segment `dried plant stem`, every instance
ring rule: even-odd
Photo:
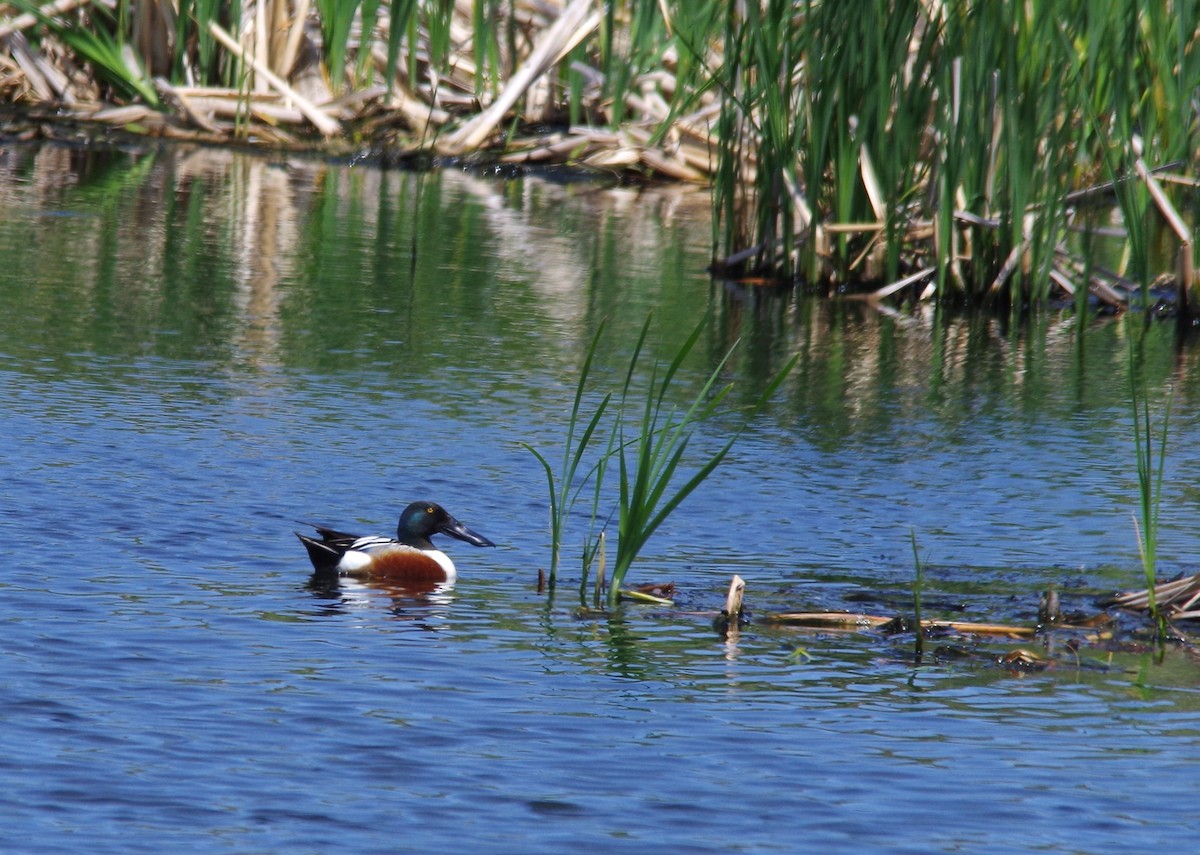
[[[445,139],[441,146],[449,153],[460,153],[465,150],[473,150],[482,144],[521,96],[553,65],[591,33],[601,23],[600,13],[592,12],[594,0],[574,0],[562,13],[550,30],[545,33],[534,51],[508,82],[504,89],[492,104],[480,114],[465,124],[454,134]]]
[[[298,110],[324,135],[332,136],[340,132],[341,128],[339,123],[324,113],[308,100],[302,96],[267,67],[266,64],[249,54],[223,29],[214,20],[208,24],[208,32],[228,50],[249,65],[279,92],[293,102]]]
[[[56,0],[56,2],[46,4],[39,9],[37,14],[29,13],[21,14],[0,26],[0,41],[17,32],[27,29],[35,25],[41,20],[40,16],[48,17],[65,14],[75,9],[89,4],[92,0]]]

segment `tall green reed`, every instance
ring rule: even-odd
[[[44,13],[40,4],[24,0],[16,0],[14,5],[36,16],[47,30],[55,35],[81,58],[92,66],[98,76],[112,86],[124,98],[142,98],[150,106],[158,106],[158,98],[144,63],[130,48],[127,21],[124,6],[119,7],[116,14],[99,5],[92,7],[90,20],[87,25],[77,18],[61,18]]]
[[[947,15],[943,47],[951,61],[939,63],[942,78],[939,94],[948,106],[936,113],[943,168],[938,187],[938,266],[940,295],[947,297],[959,292],[976,301],[999,297],[1017,308],[1045,299],[1049,289],[1049,267],[1063,230],[1063,201],[1073,175],[1070,124],[1059,121],[1060,100],[1052,96],[1046,80],[1058,78],[1060,87],[1069,85],[1060,69],[1073,67],[1063,59],[1057,28],[1060,19],[1035,6],[1024,6],[1014,0],[968,8],[958,5]],[[960,222],[953,213],[960,210],[972,217]]]
[[[1197,149],[1197,113],[1187,102],[1200,83],[1200,41],[1193,37],[1197,0],[1187,0],[1179,10],[1121,0],[1101,5],[1083,0],[1004,0],[979,4],[926,4],[900,0],[884,4],[822,3],[780,4],[768,0],[726,20],[725,102],[714,201],[726,250],[757,246],[757,264],[783,258],[794,244],[801,249],[800,271],[813,285],[863,278],[894,277],[900,265],[936,266],[941,297],[1026,306],[1047,298],[1051,268],[1066,227],[1068,191],[1092,181],[1101,149],[1097,130],[1127,141],[1136,122],[1152,163],[1162,163]],[[815,224],[884,221],[883,234],[839,232],[822,243],[819,229],[789,226],[784,209],[792,209],[801,227],[810,214]],[[931,223],[935,236],[929,249],[906,243],[909,228]],[[861,262],[884,244],[875,272]]]
[[[721,412],[720,407],[733,385],[719,386],[720,378],[736,344],[720,359],[687,409],[681,412],[667,406],[665,399],[677,374],[707,326],[707,318],[695,327],[660,378],[656,362],[643,396],[634,439],[627,440],[625,419],[618,420],[616,449],[619,472],[618,521],[618,540],[609,595],[610,603],[615,602],[627,572],[648,540],[676,508],[719,467],[754,417],[765,407],[798,359],[794,356],[770,381],[722,446],[708,455],[689,477],[679,474],[695,425]],[[631,391],[635,372],[651,321],[648,317],[638,339],[621,393],[621,413],[630,414]]]
[[[367,23],[367,14],[378,6],[378,2],[363,3],[359,0],[315,0],[315,5],[318,10],[321,26],[325,60],[333,87],[338,90],[343,79],[347,49],[355,19],[359,16],[361,5],[364,28]]]
[[[567,426],[562,461],[557,473],[545,455],[526,443],[521,444],[537,458],[546,476],[550,495],[551,585],[556,581],[571,509],[590,485],[592,499],[587,532],[583,542],[583,576],[581,598],[585,591],[588,570],[604,548],[608,519],[601,511],[607,498],[606,479],[612,464],[618,471],[616,506],[618,540],[607,598],[610,606],[619,598],[626,574],[650,538],[691,493],[707,480],[727,456],[756,415],[766,406],[795,364],[795,356],[772,378],[716,451],[702,453],[699,464],[688,474],[683,471],[691,456],[686,453],[698,423],[727,413],[722,406],[733,386],[720,381],[737,343],[724,353],[688,405],[680,409],[669,404],[668,394],[676,388],[679,374],[708,325],[708,319],[700,321],[664,369],[654,360],[642,389],[643,358],[654,316],[649,314],[638,335],[616,403],[612,391],[605,392],[588,415],[584,404],[589,395],[593,363],[604,329],[602,324],[592,341],[581,370]],[[602,451],[596,442],[606,437]]]
[[[1125,320],[1128,336],[1128,360],[1139,495],[1138,512],[1135,518],[1135,529],[1148,592],[1148,607],[1151,617],[1157,624],[1160,637],[1165,636],[1165,620],[1156,603],[1155,587],[1157,583],[1157,545],[1170,407],[1169,401],[1162,419],[1161,434],[1158,440],[1157,457],[1155,453],[1155,438],[1150,416],[1148,397],[1142,387],[1139,361],[1134,356],[1142,337],[1133,328],[1133,320],[1128,316]]]
[[[547,458],[530,444],[522,442],[522,446],[532,453],[541,465],[546,476],[550,506],[549,519],[551,542],[551,554],[548,581],[552,588],[556,584],[567,520],[583,489],[594,476],[603,474],[603,465],[610,451],[580,479],[578,475],[611,401],[612,393],[606,393],[583,424],[585,398],[588,390],[592,365],[606,324],[601,321],[590,344],[578,377],[572,408],[568,417],[561,464],[557,474]],[[590,531],[584,544],[585,566],[590,565],[593,551]],[[603,477],[596,477],[595,483],[597,492]],[[597,504],[593,503],[592,521],[596,518]]]
[[[375,32],[385,24],[387,29],[386,48],[386,66],[383,73],[384,82],[389,89],[394,87],[402,44],[407,43],[410,77],[416,77],[416,60],[420,54],[418,23],[422,4],[415,0],[391,0],[386,5],[380,0],[314,0],[321,26],[323,56],[335,94],[342,90],[347,60],[353,46],[356,51],[353,80],[357,85],[370,78],[371,50],[376,40]],[[440,68],[448,51],[448,23],[450,11],[446,4],[424,4],[424,18],[429,35],[427,56]],[[356,22],[358,26],[358,38],[354,38]],[[477,0],[476,6],[482,6],[482,0]]]
[[[714,130],[713,234],[716,253],[749,249],[750,266],[787,278],[799,273],[814,287],[897,277],[918,268],[935,268],[937,293],[947,301],[1004,302],[1020,308],[1045,299],[1068,217],[1067,191],[1093,182],[1109,152],[1140,137],[1149,164],[1188,158],[1200,145],[1200,117],[1192,98],[1200,86],[1200,39],[1194,38],[1200,0],[1148,5],[1137,0],[996,0],[990,3],[931,3],[915,0],[863,3],[775,0],[742,5],[714,0],[616,0],[604,6],[604,26],[573,49],[570,59],[601,68],[602,101],[584,101],[595,80],[564,61],[557,72],[571,120],[622,122],[628,101],[652,89],[670,108],[650,133],[652,145],[662,140],[679,116],[715,91],[721,103]],[[454,4],[429,0],[315,0],[322,31],[321,48],[335,95],[373,75],[371,56],[387,22],[385,79],[391,87],[401,67],[415,80],[422,65],[444,70],[453,52],[464,51],[475,64],[475,93],[484,101],[514,69],[518,43],[529,38],[515,2],[472,0],[470,42],[453,37]],[[146,49],[133,35],[144,5],[118,0],[116,18],[95,5],[49,24],[71,32],[77,48],[123,96],[155,101],[150,76],[127,61],[128,49]],[[236,30],[242,7],[205,0],[179,0],[169,75],[174,82],[235,85],[239,64],[216,51],[206,28],[211,21]]]
[[[240,21],[241,5],[224,3],[219,0],[180,0],[179,13],[175,20],[175,45],[195,44],[195,56],[190,63],[187,50],[176,50],[172,58],[171,80],[176,81],[187,79],[189,64],[197,81],[210,84],[233,85],[235,81],[236,65],[218,52],[216,43],[209,30],[209,23],[213,22],[236,29]]]

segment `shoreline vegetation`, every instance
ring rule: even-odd
[[[1197,202],[1194,169],[1200,138],[1200,0],[1148,4],[1127,0],[1098,5],[1086,0],[891,0],[874,2],[689,0],[262,0],[233,5],[201,0],[0,2],[0,135],[11,140],[53,136],[64,123],[157,138],[375,157],[384,163],[428,168],[453,164],[512,168],[560,165],[638,180],[689,182],[712,188],[714,275],[753,282],[791,284],[884,305],[926,300],[1021,310],[1055,301],[1071,303],[1080,313],[1133,307],[1190,317],[1200,311],[1190,210]]]

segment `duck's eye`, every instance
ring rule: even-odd
[[[425,512],[430,515],[434,513],[434,508],[432,507],[426,507]]]

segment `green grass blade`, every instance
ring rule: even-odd
[[[343,90],[345,83],[345,64],[349,40],[354,19],[359,10],[360,0],[313,0],[319,15],[324,45],[324,55],[332,89],[336,95]]]
[[[104,6],[92,5],[91,10],[94,17],[91,26],[85,27],[76,22],[44,14],[41,6],[26,0],[18,0],[13,5],[37,17],[43,25],[57,36],[85,61],[91,64],[96,73],[126,97],[143,100],[148,106],[159,107],[159,101],[151,81],[142,66],[132,68],[126,60],[125,33],[120,24]],[[136,62],[136,57],[129,51],[128,56]]]
[[[394,88],[396,77],[396,71],[399,63],[401,42],[405,33],[409,28],[410,21],[416,8],[416,0],[391,0],[389,11],[389,27],[387,45],[387,77],[385,82],[390,96]],[[410,41],[409,48],[410,53],[415,55],[417,46]]]

